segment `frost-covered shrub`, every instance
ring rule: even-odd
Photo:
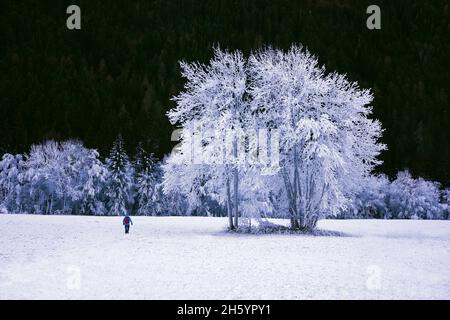
[[[443,213],[442,206],[439,201],[440,195],[438,182],[427,181],[421,178],[414,179],[408,171],[402,171],[397,174],[397,178],[391,183],[389,190],[388,202],[389,212],[389,218],[410,219],[443,219]]]
[[[390,183],[388,179],[385,175],[381,175],[377,176],[369,176],[363,180],[351,197],[351,201],[345,210],[343,210],[339,217],[344,218],[385,218],[388,214],[389,210],[387,202],[387,198],[389,190]]]

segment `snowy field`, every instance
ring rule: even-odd
[[[344,232],[348,236],[256,235],[234,235],[224,232],[227,219],[195,217],[134,217],[130,235],[124,235],[120,217],[41,216],[26,215],[0,215],[0,299],[313,299],[450,299],[450,221],[325,220],[319,223],[319,228]]]

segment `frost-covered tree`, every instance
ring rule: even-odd
[[[42,144],[32,146],[26,162],[26,169],[25,176],[29,189],[30,202],[33,207],[28,209],[34,213],[46,214],[61,213],[65,213],[70,185],[69,173],[65,169],[71,166],[63,160],[64,156],[59,143],[54,141],[48,141]]]
[[[287,52],[270,49],[265,49],[251,56],[249,62],[252,110],[260,125],[274,127],[280,130],[280,170],[278,185],[283,184],[292,228],[309,229],[314,228],[319,218],[336,213],[343,209],[348,201],[347,192],[369,174],[375,165],[380,162],[375,159],[384,146],[377,142],[381,134],[381,127],[378,121],[370,119],[371,109],[368,105],[373,98],[368,90],[361,90],[357,85],[346,80],[345,76],[334,73],[326,75],[323,67],[319,67],[317,59],[301,47],[294,46]]]
[[[106,215],[106,208],[103,200],[102,193],[107,174],[107,170],[105,166],[99,158],[99,154],[96,150],[84,148],[80,143],[72,146],[71,154],[76,154],[78,158],[74,166],[74,173],[72,179],[73,189],[72,187],[71,199],[73,203],[72,212],[76,214],[81,214]]]
[[[238,153],[240,133],[245,126],[245,115],[248,105],[246,99],[246,84],[247,78],[245,66],[246,61],[241,53],[237,51],[232,53],[215,48],[214,56],[208,65],[181,62],[182,75],[187,80],[183,92],[174,98],[177,106],[168,112],[168,116],[172,124],[180,125],[183,130],[180,152],[175,153],[168,159],[167,164],[164,168],[164,189],[166,193],[176,191],[185,194],[193,206],[197,205],[199,200],[207,192],[215,200],[222,204],[226,203],[230,229],[238,227],[239,205],[239,176],[245,168],[245,161]],[[230,134],[224,136],[225,131]]]
[[[172,181],[180,176],[173,174],[165,175],[165,171],[173,169],[168,160],[171,156],[167,156],[154,166],[153,173],[157,182],[154,191],[152,199],[153,211],[156,215],[160,215],[164,216],[169,215],[182,216],[191,214],[197,205],[197,201],[188,199],[189,195],[194,198],[193,193],[189,194],[184,191],[188,189],[184,183],[180,189],[174,185],[170,186],[169,192],[164,190],[167,182],[163,180],[168,177]],[[186,172],[189,170],[185,170],[182,172]]]
[[[23,175],[22,184],[22,204],[29,212],[51,214],[57,213],[66,214],[104,214],[104,209],[100,195],[106,172],[102,162],[98,159],[99,155],[97,151],[85,148],[81,142],[71,140],[62,142],[48,141],[43,144],[32,146],[30,153],[25,162],[26,170]]]
[[[100,193],[106,172],[98,154],[95,150],[85,148],[80,141],[69,140],[61,142],[49,141],[39,145],[33,145],[24,163],[24,171],[19,182],[21,190],[21,205],[27,212],[50,214],[58,213],[63,214],[100,214],[104,212],[100,197]]]
[[[108,203],[107,207],[109,215],[117,215],[124,214],[126,211],[128,206],[132,200],[133,174],[133,169],[127,155],[125,148],[123,139],[121,135],[119,135],[114,142],[108,158],[106,160],[106,165],[108,173],[105,185],[106,189],[106,195]]]
[[[389,190],[389,200],[390,218],[407,219],[443,219],[443,214],[442,207],[439,202],[440,195],[439,184],[435,182],[423,180],[422,178],[414,179],[408,171],[402,171],[397,174],[397,178],[392,183]]]
[[[227,205],[230,221],[230,228],[237,226],[237,218],[233,223],[231,213],[238,217],[238,202],[247,201],[242,206],[253,215],[276,208],[288,214],[293,228],[310,229],[314,228],[319,218],[342,210],[349,201],[350,190],[355,190],[360,181],[369,175],[374,166],[379,163],[375,158],[384,147],[377,142],[381,134],[381,127],[378,121],[370,119],[371,109],[368,105],[373,99],[369,91],[359,89],[357,85],[346,80],[344,76],[334,73],[327,75],[318,65],[317,59],[301,48],[294,46],[288,52],[266,49],[252,55],[247,64],[241,53],[231,54],[217,50],[209,65],[191,64],[182,64],[183,76],[188,79],[184,92],[175,98],[178,106],[168,114],[172,123],[181,125],[183,129],[180,151],[172,156],[165,167],[165,187],[167,191],[177,188],[187,195],[191,204],[205,194],[212,195]],[[240,130],[278,129],[280,133],[280,172],[273,177],[263,178],[257,165],[249,165],[247,157],[240,157],[236,150],[247,147],[239,141],[239,135],[233,136],[231,148],[227,149],[227,139],[211,139],[204,132],[224,132],[229,128]],[[223,154],[235,156],[232,162],[220,165],[215,160]],[[240,179],[243,189],[240,194],[238,187]]]
[[[22,204],[24,199],[21,197],[22,191],[22,181],[24,169],[24,158],[22,154],[14,155],[8,153],[3,155],[0,161],[0,207],[2,207],[5,212],[22,212]]]

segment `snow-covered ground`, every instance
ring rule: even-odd
[[[120,217],[38,216],[30,215],[0,215],[0,299],[251,299],[450,299],[450,221],[325,220],[319,223],[319,228],[344,232],[349,236],[256,235],[237,235],[224,232],[227,219],[196,217],[134,217],[130,235],[124,235]]]

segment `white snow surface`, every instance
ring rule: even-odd
[[[380,220],[324,220],[319,222],[319,228],[344,232],[347,236],[268,235],[232,234],[225,232],[227,218],[193,217],[132,217],[134,222],[129,235],[123,234],[122,217],[11,215],[0,215],[0,299],[450,299],[450,221]]]

